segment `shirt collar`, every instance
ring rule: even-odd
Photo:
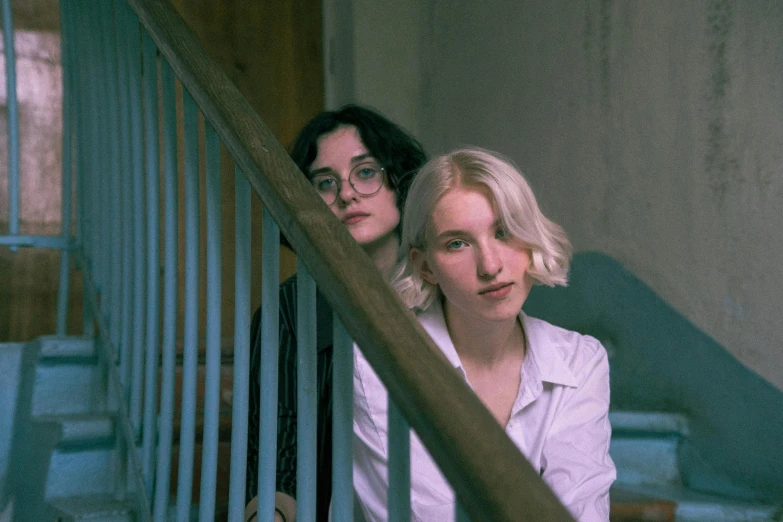
[[[576,387],[578,381],[562,356],[558,346],[559,338],[551,336],[551,325],[543,321],[528,316],[521,310],[519,314],[527,339],[527,351],[522,369],[524,378],[541,382],[545,382],[572,387]],[[421,324],[441,350],[449,362],[465,376],[464,370],[448,331],[440,299],[436,299],[432,305],[418,315]]]
[[[553,326],[541,320],[527,316],[524,312],[520,311],[519,315],[526,333],[528,350],[526,357],[536,367],[540,381],[576,388],[578,381],[561,354],[563,353],[559,345],[562,341],[562,337],[552,335]]]

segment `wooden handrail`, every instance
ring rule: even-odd
[[[128,0],[158,47],[214,128],[253,188],[296,251],[353,338],[359,343],[366,357],[455,490],[472,521],[572,521],[570,515],[515,446],[491,414],[458,375],[366,255],[307,182],[290,157],[232,83],[209,56],[168,0]]]

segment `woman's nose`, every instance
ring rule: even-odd
[[[347,178],[341,178],[339,182],[338,192],[337,199],[342,202],[346,203],[351,200],[356,198],[357,193]]]
[[[490,246],[488,247],[479,248],[477,267],[479,276],[483,278],[492,278],[496,276],[501,272],[503,267],[502,258],[496,248]]]

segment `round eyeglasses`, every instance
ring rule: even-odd
[[[357,165],[349,172],[348,181],[353,189],[358,193],[365,196],[369,196],[378,192],[383,185],[385,169],[376,161],[367,161]],[[339,178],[332,173],[316,174],[311,178],[311,182],[316,191],[321,197],[327,205],[332,205],[337,199],[342,187],[343,180]]]

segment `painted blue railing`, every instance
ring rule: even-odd
[[[465,509],[457,508],[457,519],[525,520],[530,519],[569,520],[565,511],[469,389],[438,357],[434,346],[348,233],[341,227],[249,105],[206,54],[168,2],[161,0],[61,0],[63,87],[63,233],[61,238],[22,237],[13,225],[2,241],[7,246],[54,246],[63,250],[57,332],[64,334],[69,255],[82,267],[85,290],[85,334],[97,338],[118,420],[116,497],[132,496],[138,501],[137,520],[164,521],[171,516],[170,482],[174,431],[178,291],[183,289],[182,395],[175,520],[191,520],[195,460],[197,376],[200,350],[201,263],[205,262],[205,392],[198,520],[215,519],[220,394],[222,274],[221,197],[221,143],[228,150],[235,165],[235,273],[234,372],[228,520],[243,520],[246,470],[249,345],[250,216],[251,190],[264,204],[262,239],[261,406],[259,453],[259,522],[272,522],[275,486],[278,332],[279,242],[281,227],[298,254],[299,401],[297,521],[315,521],[316,386],[315,313],[316,281],[339,315],[334,317],[333,508],[334,520],[353,519],[352,458],[353,337],[390,391],[390,521],[410,519],[409,420],[453,485]],[[72,181],[77,195],[75,227],[70,223]],[[18,171],[11,182],[11,198],[18,197]],[[177,276],[182,238],[184,275]],[[10,25],[10,8],[5,0],[3,21]],[[18,204],[13,203],[11,221],[18,220]],[[179,230],[180,207],[184,216],[184,230]],[[201,254],[202,236],[206,240],[205,259]]]

